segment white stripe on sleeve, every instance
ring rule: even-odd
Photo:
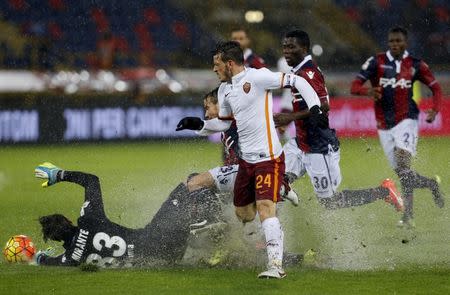
[[[229,129],[231,125],[232,121],[225,120],[221,120],[217,118],[213,118],[215,119],[206,120],[204,121],[204,125],[202,129],[196,133],[199,135],[206,136],[214,133],[219,132],[225,131]]]
[[[310,84],[303,78],[299,76],[295,75],[293,80],[292,78],[293,85],[299,92],[307,104],[309,109],[316,105],[320,107],[321,103],[319,98],[317,94]]]

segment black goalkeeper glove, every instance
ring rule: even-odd
[[[176,131],[185,130],[183,129],[196,130],[200,130],[202,129],[204,125],[204,121],[200,118],[196,117],[184,117],[184,118],[180,120],[177,126]]]
[[[311,116],[310,114],[309,120],[313,126],[321,128],[327,128],[329,127],[329,123],[328,118],[325,113],[323,113],[319,106],[315,105],[310,110]]]

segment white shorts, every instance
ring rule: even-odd
[[[388,130],[379,129],[378,133],[381,144],[385,154],[388,159],[391,166],[395,169],[397,168],[397,163],[394,154],[394,149],[399,148],[408,151],[412,156],[416,156],[416,152],[418,137],[418,120],[409,119],[405,119],[398,124],[394,127]]]
[[[237,165],[233,165],[218,167],[216,167],[210,170],[209,171],[213,178],[218,192],[223,193],[233,193],[234,186],[239,166],[239,165],[235,164]]]
[[[332,151],[331,148],[327,154],[311,153],[305,153],[298,148],[295,138],[293,138],[285,144],[283,148],[285,155],[286,173],[294,174],[297,178],[303,176],[306,172],[309,176],[315,192],[318,198],[329,198],[335,193],[342,180],[339,163],[340,159],[340,150]]]

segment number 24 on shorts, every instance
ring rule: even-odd
[[[271,174],[266,174],[265,176],[261,175],[257,175],[256,178],[256,184],[255,188],[258,189],[264,188],[263,187],[263,185],[265,185],[269,188],[272,187],[272,179]]]

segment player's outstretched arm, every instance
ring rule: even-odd
[[[207,120],[203,120],[197,117],[186,117],[181,119],[177,126],[176,131],[185,130],[185,129],[197,131],[199,135],[209,135],[213,133],[225,131],[229,129],[231,125],[231,118],[225,118],[223,119],[215,118]]]
[[[84,187],[85,189],[85,202],[89,202],[89,208],[94,214],[104,215],[104,209],[99,178],[95,175],[87,173],[75,171],[68,171],[64,170],[48,162],[46,162],[36,167],[35,172],[35,177],[48,180],[42,184],[42,187],[46,187],[61,181],[75,183]]]
[[[40,178],[46,180],[46,181],[42,183],[42,187],[47,187],[52,185],[58,182],[58,172],[62,171],[62,169],[49,162],[45,162],[41,164],[40,164],[36,167],[34,171],[35,175],[36,178]]]
[[[196,117],[185,117],[181,119],[177,125],[176,131],[185,130],[185,129],[192,130],[200,130],[202,129],[204,125],[204,121],[200,118]]]

